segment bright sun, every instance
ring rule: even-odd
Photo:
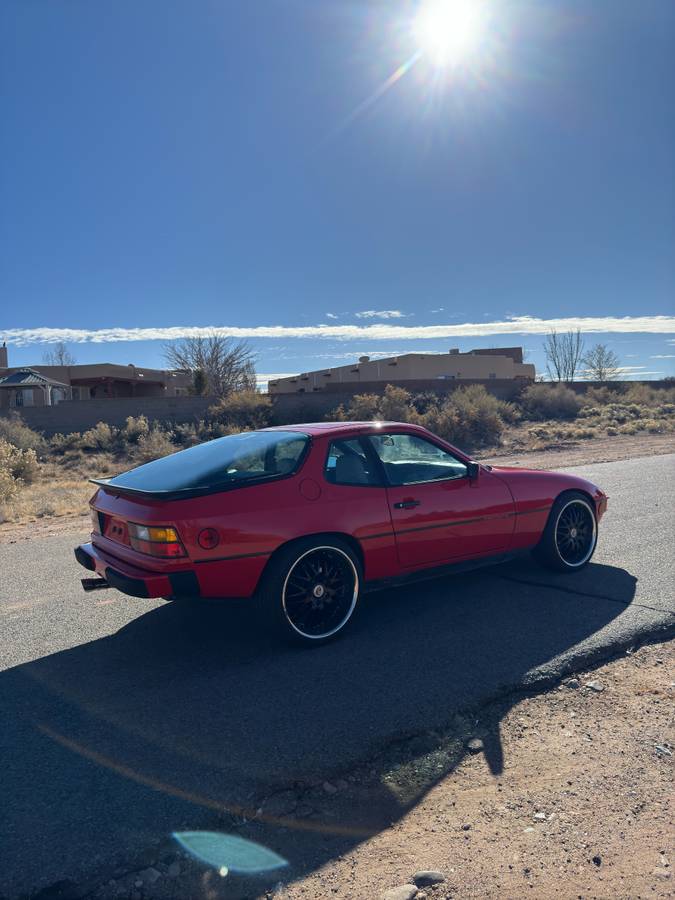
[[[424,0],[413,24],[414,36],[418,43],[420,52],[438,67],[453,65],[465,60],[478,46],[484,26],[481,0]]]

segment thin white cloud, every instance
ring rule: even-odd
[[[377,318],[382,319],[396,319],[405,317],[405,314],[399,310],[366,310],[364,311],[356,312],[355,314],[356,318],[369,319]]]
[[[0,334],[8,343],[20,346],[36,343],[103,343],[149,341],[170,341],[188,337],[207,336],[214,333],[236,339],[327,338],[341,340],[435,340],[453,338],[534,334],[544,335],[553,330],[564,331],[580,329],[583,333],[624,333],[675,334],[675,316],[638,316],[632,317],[576,317],[545,319],[534,317],[519,317],[498,321],[475,323],[425,325],[397,325],[386,323],[367,324],[325,324],[309,326],[279,325],[251,326],[173,326],[169,327],[81,329],[75,328],[51,328],[9,329]]]
[[[292,372],[288,373],[256,373],[256,384],[258,388],[267,388],[268,383],[270,380],[274,380],[282,378],[290,377],[297,374],[297,372]]]
[[[648,358],[652,359],[675,359],[675,354],[661,354],[657,355],[653,355]]]
[[[339,318],[339,316],[333,313],[329,312],[325,313],[326,317],[330,319],[335,320]]]

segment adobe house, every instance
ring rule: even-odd
[[[38,365],[17,368],[8,366],[8,347],[4,342],[0,348],[0,408],[6,408],[55,405],[63,400],[83,401],[91,399],[124,398],[173,397],[187,395],[193,380],[188,372],[143,368],[131,364],[127,366],[107,363],[62,366]]]
[[[376,390],[387,384],[397,385],[414,390],[448,390],[453,382],[453,388],[462,384],[483,383],[488,387],[492,384],[525,385],[535,380],[535,365],[524,363],[522,347],[504,348],[477,349],[464,353],[452,348],[448,353],[414,353],[374,360],[365,355],[352,364],[309,372],[269,381],[268,391],[272,397],[296,393]]]

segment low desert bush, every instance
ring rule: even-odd
[[[169,433],[157,427],[153,427],[145,434],[140,437],[133,451],[132,456],[134,463],[140,464],[169,455],[179,449],[171,440]]]
[[[12,412],[8,417],[0,417],[0,438],[8,443],[21,450],[33,450],[39,454],[46,448],[46,442],[43,436],[29,427],[16,412]]]
[[[460,388],[452,393],[444,405],[451,413],[448,433],[440,435],[456,444],[469,448],[482,447],[498,443],[502,433],[504,424],[503,416],[504,408],[508,406],[493,395],[488,393],[482,385],[472,385],[466,388]]]
[[[150,430],[150,425],[147,418],[143,415],[135,417],[129,416],[126,420],[126,422],[120,431],[119,439],[122,444],[138,444],[143,437],[147,436]]]
[[[272,416],[272,405],[268,396],[254,391],[242,391],[232,393],[209,408],[208,414],[210,419],[217,423],[228,426],[235,431],[263,428],[270,424]]]
[[[83,433],[80,439],[80,449],[86,450],[111,451],[114,449],[117,436],[117,430],[112,428],[110,425],[104,422],[98,422],[94,427]]]
[[[22,485],[32,483],[38,475],[39,467],[35,450],[31,449],[22,450],[3,439],[0,439],[0,502],[5,503],[12,499],[18,492]]]
[[[330,421],[372,421],[381,418],[380,413],[380,396],[375,394],[356,394],[346,407],[342,404],[326,417]]]
[[[521,396],[521,402],[525,416],[530,420],[572,419],[577,416],[583,405],[582,399],[572,390],[561,384],[553,384],[541,383],[532,385],[525,389]]]
[[[482,385],[471,385],[465,388],[459,388],[443,398],[433,394],[425,395],[423,403],[419,403],[416,398],[403,388],[387,385],[382,396],[371,394],[355,395],[348,407],[340,406],[328,416],[329,420],[354,421],[385,420],[419,424],[448,441],[465,448],[477,448],[499,443],[505,421],[516,421],[519,417],[519,412],[513,404],[505,403],[486,391]]]
[[[411,394],[403,388],[391,385],[387,385],[383,395],[380,399],[379,404],[379,417],[385,421],[408,422],[417,415],[417,411],[412,402]]]

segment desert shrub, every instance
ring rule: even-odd
[[[33,450],[37,453],[41,453],[46,448],[46,442],[43,436],[26,425],[22,418],[16,412],[12,412],[8,417],[0,417],[0,439],[21,450]]]
[[[23,484],[32,483],[38,475],[39,467],[35,450],[31,449],[22,450],[3,439],[0,439],[0,501],[6,502],[13,498]]]
[[[9,503],[19,491],[20,484],[3,465],[2,460],[2,444],[0,444],[0,522],[4,521],[6,513],[3,509],[4,504]]]
[[[119,431],[119,442],[123,445],[131,444],[134,445],[139,443],[142,438],[147,436],[150,430],[150,426],[148,420],[143,414],[137,417],[129,416],[126,420],[125,426]]]
[[[49,451],[57,455],[63,455],[73,451],[78,451],[82,450],[82,434],[78,432],[73,432],[66,434],[58,433],[52,436],[49,441]]]
[[[230,394],[211,407],[208,412],[210,418],[216,422],[230,426],[237,430],[243,430],[263,428],[270,424],[272,416],[272,406],[269,397],[254,391],[238,391]]]
[[[521,395],[521,401],[525,415],[530,419],[536,420],[559,419],[573,419],[578,415],[583,405],[583,400],[572,390],[561,384],[554,384],[540,383],[529,386]]]
[[[163,430],[157,427],[154,427],[145,434],[141,435],[134,449],[132,456],[136,463],[144,463],[171,454],[177,450],[170,437],[171,433]]]
[[[424,391],[412,395],[411,402],[413,407],[417,413],[424,414],[431,408],[439,404],[439,395],[432,391]]]
[[[372,421],[380,418],[380,397],[375,394],[356,394],[352,399],[346,408],[342,404],[329,416],[329,420],[334,419],[338,421]]]
[[[507,408],[507,416],[511,414],[510,406],[487,392],[482,385],[472,385],[465,388],[457,389],[439,405],[429,407],[425,414],[418,416],[417,421],[428,429],[456,445],[466,448],[477,448],[495,444],[499,442],[504,426],[502,412]]]
[[[616,402],[622,395],[625,389],[623,385],[617,384],[613,389],[606,386],[596,387],[589,387],[581,397],[583,404],[589,406],[602,406],[609,403]]]
[[[635,383],[630,383],[623,398],[628,403],[636,404],[642,407],[655,407],[665,403],[675,403],[675,390],[671,388],[654,388],[647,384]]]
[[[88,450],[110,451],[114,448],[117,436],[117,432],[108,424],[104,422],[98,422],[95,426],[82,434],[80,442],[81,449]]]
[[[200,438],[197,429],[198,426],[193,423],[176,423],[173,430],[175,443],[183,447],[190,447],[200,442]]]
[[[356,395],[347,407],[339,407],[331,413],[330,419],[365,421],[380,419],[388,421],[398,421],[419,424],[451,442],[468,448],[485,446],[498,442],[504,426],[504,420],[515,421],[520,415],[513,405],[502,401],[487,392],[482,385],[474,385],[457,389],[443,400],[433,393],[428,393],[421,403],[405,389],[388,384],[382,397],[372,394]]]
[[[499,407],[498,408],[501,419],[508,424],[516,424],[522,420],[522,412],[516,403],[498,400]]]
[[[413,411],[412,400],[410,393],[403,388],[387,384],[384,393],[380,399],[379,406],[379,417],[387,421],[408,422]]]
[[[454,442],[466,447],[480,447],[498,443],[503,429],[502,411],[505,404],[494,396],[488,393],[482,385],[472,385],[466,388],[460,388],[452,393],[447,402],[455,412],[455,430],[453,438]]]

